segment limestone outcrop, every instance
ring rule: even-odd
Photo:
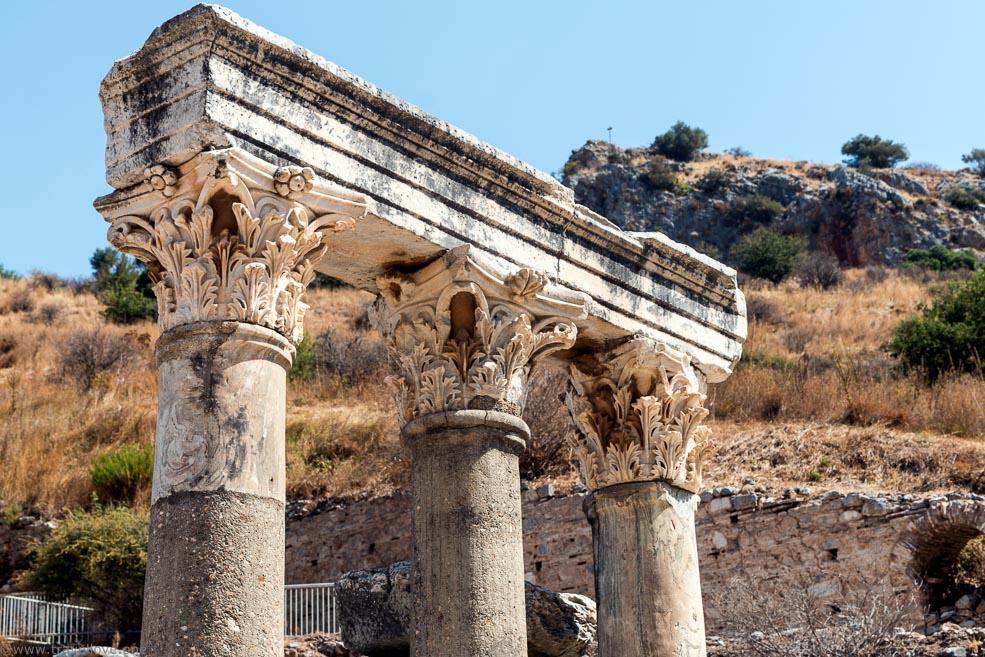
[[[930,172],[924,175],[904,170],[881,170],[868,175],[852,168],[793,163],[766,162],[748,158],[723,158],[720,163],[671,164],[690,185],[676,193],[652,188],[642,175],[647,160],[657,154],[649,149],[624,149],[594,139],[572,154],[564,181],[575,193],[575,200],[601,214],[627,231],[658,231],[702,251],[727,255],[740,236],[759,226],[738,217],[730,210],[738,198],[760,194],[781,203],[785,210],[767,226],[808,236],[812,248],[833,254],[844,265],[898,264],[908,249],[941,244],[951,248],[985,249],[985,204],[970,210],[955,209],[944,202],[942,196],[953,185],[985,188],[985,181],[969,172]],[[715,168],[725,173],[725,182],[715,190],[701,190],[699,169]]]
[[[338,610],[343,643],[350,649],[372,657],[394,657],[408,655],[412,603],[410,562],[402,561],[380,569],[349,571],[337,582]],[[582,657],[589,654],[594,644],[596,631],[596,611],[594,601],[582,595],[553,592],[528,582],[525,586],[525,595],[528,656],[533,657]]]

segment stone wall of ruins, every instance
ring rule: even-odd
[[[959,494],[921,499],[911,495],[880,496],[832,491],[818,497],[779,499],[722,488],[704,492],[697,516],[697,532],[703,592],[708,600],[706,612],[711,629],[720,617],[713,600],[735,578],[764,588],[773,579],[807,577],[819,595],[834,591],[845,583],[858,582],[860,572],[871,581],[891,582],[897,590],[913,589],[911,570],[920,568],[913,555],[929,551],[944,554],[965,541],[969,533],[985,530],[985,497]],[[331,581],[347,570],[378,567],[410,557],[411,543],[409,496],[394,496],[326,509],[289,519],[287,527],[287,583]],[[591,531],[582,510],[583,496],[541,497],[534,491],[524,492],[524,548],[527,579],[553,590],[593,595]]]

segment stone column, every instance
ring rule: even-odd
[[[402,427],[402,436],[413,459],[413,596],[411,654],[416,657],[525,657],[527,653],[520,491],[518,460],[530,433],[520,417],[527,395],[527,379],[532,365],[552,352],[573,346],[577,330],[570,318],[583,317],[585,298],[552,285],[540,274],[526,269],[507,276],[490,266],[479,264],[467,246],[452,250],[440,260],[411,275],[386,275],[377,280],[381,294],[376,307],[376,320],[386,342],[395,374],[389,377]]]
[[[703,460],[711,453],[706,437],[703,382],[687,356],[646,338],[637,337],[599,356],[595,362],[581,361],[582,370],[572,364],[569,390],[565,397],[577,429],[572,441],[584,481],[591,490],[584,509],[592,527],[598,619],[599,657],[705,657],[706,649],[694,521]]]
[[[108,236],[114,246],[147,262],[158,300],[161,335],[155,351],[159,369],[159,399],[141,651],[146,657],[216,657],[234,655],[283,655],[285,444],[284,440],[286,375],[302,333],[303,291],[314,274],[313,266],[324,253],[326,234],[352,223],[339,217],[314,217],[294,196],[312,192],[312,171],[283,169],[266,178],[255,171],[238,172],[234,162],[211,153],[184,167],[184,172],[154,167],[137,191],[133,214],[114,221]],[[360,205],[340,200],[351,216],[358,216]]]

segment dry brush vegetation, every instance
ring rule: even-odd
[[[975,376],[950,377],[931,388],[917,378],[898,374],[884,348],[895,325],[931,298],[935,283],[891,272],[887,275],[850,271],[844,284],[829,290],[760,284],[747,288],[751,319],[745,356],[733,378],[709,391],[719,449],[707,477],[709,484],[733,484],[748,476],[769,487],[814,482],[817,486],[919,491],[954,489],[984,490],[985,382]],[[153,441],[157,385],[151,346],[158,330],[149,321],[122,328],[103,321],[100,304],[91,294],[30,280],[0,282],[0,511],[30,507],[50,513],[91,502],[94,492],[103,500],[115,490],[126,490],[127,502],[147,505],[150,479],[139,474],[113,489],[94,480],[94,465],[112,471],[140,470]],[[387,388],[382,345],[365,318],[371,296],[360,291],[320,289],[309,293],[308,339],[299,352],[299,367],[289,385],[287,428],[289,495],[350,498],[382,494],[407,485],[409,465],[400,447],[396,422]],[[557,397],[564,378],[550,369],[538,373],[526,414],[534,436],[521,467],[531,485],[551,482],[568,491],[575,482],[565,438],[569,422]]]

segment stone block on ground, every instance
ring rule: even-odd
[[[393,657],[409,655],[409,643],[412,603],[410,562],[398,562],[385,568],[347,572],[336,584],[338,617],[342,640],[346,647],[369,657]],[[528,657],[586,657],[593,654],[596,631],[596,608],[593,600],[577,594],[557,593],[527,582],[525,588]]]

